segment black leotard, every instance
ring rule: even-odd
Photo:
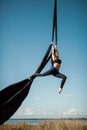
[[[53,63],[54,64],[55,63],[59,63],[60,65],[62,61],[60,61],[62,60],[58,58],[52,61]]]

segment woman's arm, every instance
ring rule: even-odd
[[[55,48],[53,43],[52,45],[52,59],[54,59],[55,55]]]
[[[54,48],[55,50],[54,44],[52,44],[52,53],[54,56],[55,52],[54,54]]]

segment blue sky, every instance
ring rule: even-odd
[[[60,72],[65,74],[67,76],[67,80],[64,86],[63,92],[59,95],[58,92],[58,88],[60,85],[61,80],[56,78],[52,76],[46,77],[39,77],[35,79],[31,87],[29,94],[13,117],[16,118],[24,117],[27,118],[40,118],[47,117],[51,118],[51,117],[55,118],[64,117],[87,117],[87,105],[86,101],[87,97],[87,88],[86,84],[87,78],[87,68],[86,70],[87,62],[87,4],[87,0],[58,0],[57,4],[58,4],[57,16],[58,22],[58,45],[60,56],[62,60],[62,64]],[[53,12],[53,8],[54,0],[20,0],[0,0],[0,60],[1,58],[0,65],[0,90],[11,84],[22,80],[34,73],[38,66],[47,49],[51,42],[52,28]],[[44,70],[48,70],[51,65],[50,61]]]

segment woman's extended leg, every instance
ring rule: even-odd
[[[43,73],[37,73],[31,76],[29,79],[31,79],[35,77],[38,77],[39,75],[39,77],[51,75],[59,73],[58,72],[58,70],[57,70],[53,67],[47,71]]]
[[[47,71],[43,73],[38,73],[34,75],[36,76],[46,76],[51,75],[56,71],[54,70],[56,69],[52,68]]]

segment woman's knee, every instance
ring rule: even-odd
[[[66,74],[64,77],[64,80],[68,79],[67,78]]]

